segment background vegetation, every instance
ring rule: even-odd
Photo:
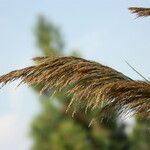
[[[135,150],[149,150],[150,146],[150,135],[147,131],[148,129],[148,125],[145,120],[140,120],[136,119],[135,123],[131,132],[126,132],[127,127],[126,123],[121,121],[113,113],[112,117],[113,119],[108,121],[107,117],[102,123],[96,123],[90,127],[88,127],[91,115],[86,115],[82,111],[78,113],[72,118],[70,113],[65,113],[69,100],[69,99],[65,97],[63,92],[55,94],[56,95],[50,98],[50,93],[46,92],[41,96],[40,100],[42,110],[40,114],[35,118],[32,124],[31,131],[31,136],[34,142],[33,143],[32,150],[84,150],[84,149],[91,150]],[[64,40],[60,30],[57,26],[47,20],[42,16],[40,16],[35,27],[35,34],[37,45],[43,56],[52,55],[65,55],[63,50],[65,46]],[[40,91],[41,87],[37,86],[39,87],[33,88],[37,93]],[[73,51],[70,55],[77,55],[77,52]]]

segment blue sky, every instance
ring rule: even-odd
[[[14,1],[6,0],[0,0],[0,74],[6,73],[6,72],[32,64],[31,58],[40,54],[35,45],[35,41],[33,33],[33,29],[39,14],[43,14],[50,20],[51,20],[61,28],[66,42],[66,48],[65,50],[67,54],[73,49],[78,49],[84,58],[95,60],[106,65],[108,65],[118,70],[135,79],[139,79],[141,78],[129,68],[125,62],[124,59],[128,61],[132,65],[141,73],[146,77],[149,78],[149,69],[150,63],[149,59],[150,53],[150,41],[149,43],[150,35],[150,18],[135,19],[135,16],[130,14],[127,9],[129,6],[141,6],[150,7],[150,1],[146,0],[145,1],[117,0],[113,1],[109,0],[51,0],[44,1],[38,0],[12,0]],[[21,86],[15,90],[13,86],[16,85],[16,82],[3,88],[0,92],[0,149],[7,150],[28,150],[31,142],[28,138],[28,129],[32,119],[41,109],[37,100],[38,97],[26,86]]]

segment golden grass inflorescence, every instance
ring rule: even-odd
[[[146,17],[150,16],[150,8],[136,7],[131,7],[128,9],[132,12],[130,13],[134,13],[137,14],[138,17]]]
[[[83,107],[84,104],[85,108],[85,111],[97,109],[99,110],[99,114],[105,115],[115,111],[118,112],[118,115],[122,115],[129,111],[140,116],[150,116],[150,84],[145,81],[136,81],[113,69],[109,67],[103,65],[96,62],[86,60],[81,58],[73,57],[56,57],[37,57],[33,59],[36,63],[36,65],[22,69],[13,71],[5,75],[0,76],[0,82],[2,86],[8,83],[17,79],[21,79],[21,83],[26,83],[29,85],[43,85],[43,89],[42,87],[41,92],[42,93],[49,90],[56,91],[66,90],[66,95],[70,95],[73,96],[67,109],[74,109],[74,112]]]

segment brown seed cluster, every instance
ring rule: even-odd
[[[150,16],[150,8],[136,7],[131,7],[128,9],[132,12],[130,13],[134,13],[137,14],[138,17],[145,17]]]
[[[73,57],[37,57],[32,59],[38,63],[34,66],[33,66],[11,72],[7,74],[0,77],[0,82],[3,86],[8,83],[17,79],[21,79],[21,83],[26,83],[30,85],[38,85],[42,84],[43,86],[41,92],[48,91],[48,90],[57,91],[65,90],[66,95],[71,95],[72,99],[69,104],[68,109],[74,109],[74,113],[79,109],[85,108],[85,111],[97,109],[99,110],[99,114],[104,114],[102,115],[108,114],[112,112],[117,111],[119,115],[125,114],[130,111],[134,114],[137,114],[143,116],[150,116],[150,85],[148,82],[140,81],[135,81],[126,76],[119,72],[111,68],[92,61],[89,61],[81,58]]]

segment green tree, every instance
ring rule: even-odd
[[[132,148],[130,149],[135,150],[141,149],[144,150],[149,150],[150,148],[150,135],[149,126],[149,122],[147,122],[147,120],[143,118],[144,119],[141,119],[137,118],[136,121],[136,123],[133,129],[133,132],[131,136],[132,146]]]
[[[54,98],[50,98],[50,94],[46,91],[41,98],[41,100],[42,112],[36,117],[34,121],[33,121],[31,134],[34,140],[33,148],[32,149],[38,150],[58,149],[56,150],[77,149],[89,149],[90,145],[87,138],[86,131],[83,127],[77,124],[70,116],[65,113],[65,107],[67,106],[68,100],[63,95],[63,93],[54,95]],[[35,33],[37,40],[37,44],[40,49],[41,49],[43,54],[46,55],[62,55],[63,53],[63,49],[64,43],[61,36],[59,29],[50,22],[47,21],[44,17],[40,16],[36,27]],[[36,91],[38,91],[42,88],[40,86],[35,88]]]
[[[47,90],[41,97],[40,101],[42,110],[38,116],[34,120],[32,124],[31,135],[33,139],[33,145],[32,150],[50,150],[48,149],[55,150],[98,150],[100,149],[105,150],[109,150],[113,149],[120,150],[129,149],[129,141],[123,127],[125,126],[124,124],[120,125],[117,124],[117,118],[115,117],[111,120],[106,119],[101,123],[96,123],[90,127],[88,127],[89,123],[92,118],[93,114],[89,114],[85,115],[84,109],[79,112],[72,118],[70,114],[65,113],[70,98],[64,96],[65,92],[57,93],[52,97],[50,95],[51,91],[47,92]],[[62,36],[59,29],[52,23],[47,21],[44,17],[40,16],[37,23],[35,32],[37,44],[43,55],[63,55],[63,49],[64,43],[62,39]],[[33,89],[37,90],[35,91],[40,91],[42,85]]]
[[[35,31],[35,35],[37,39],[36,38],[37,45],[40,49],[41,51],[42,49],[42,54],[47,55],[55,55],[62,54],[63,49],[64,45],[64,40],[63,42],[62,35],[60,33],[59,28],[52,24],[54,23],[50,22],[50,24],[43,16],[39,16],[39,18],[37,22],[37,25]]]

